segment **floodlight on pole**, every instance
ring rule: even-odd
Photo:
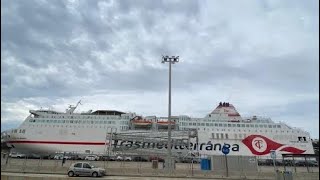
[[[166,168],[168,169],[169,173],[171,173],[173,168],[172,163],[172,158],[171,160],[172,154],[172,150],[171,133],[171,64],[174,64],[179,62],[179,56],[170,56],[172,57],[166,56],[162,56],[162,63],[168,62],[169,64],[169,85],[168,110],[168,149],[167,160],[166,165],[167,163]]]

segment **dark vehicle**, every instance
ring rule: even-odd
[[[274,162],[273,164],[273,159],[262,159],[258,160],[258,165],[263,166],[273,166]],[[282,160],[275,160],[275,165],[278,166],[282,166],[283,164]]]
[[[149,160],[143,157],[135,157],[131,160],[141,162],[146,162]]]
[[[75,154],[72,154],[68,155],[70,158],[70,160],[81,160],[81,157],[79,155]]]
[[[103,156],[99,156],[98,161],[115,161],[116,160],[116,156],[102,155]]]
[[[110,156],[110,161],[116,161],[116,158],[118,157],[114,156]]]
[[[106,175],[106,173],[105,169],[93,166],[92,164],[85,162],[80,162],[76,163],[73,163],[70,167],[68,171],[68,175],[69,177],[76,176],[81,176],[79,175],[85,176],[89,176],[98,177]]]
[[[284,160],[282,164],[286,166],[294,166],[294,164],[293,160]]]
[[[257,160],[259,166],[265,165],[265,161],[261,160]]]
[[[299,161],[295,161],[295,165],[298,166],[305,166],[314,167],[318,167],[318,162],[314,160],[306,160],[308,161],[302,160],[297,160]]]
[[[306,162],[303,160],[297,160],[299,161],[295,161],[295,166],[306,166]]]
[[[308,166],[314,167],[318,167],[318,162],[314,160],[309,160],[311,161],[307,161]]]
[[[110,161],[110,156],[104,155],[100,156],[99,155],[98,161]]]
[[[266,159],[265,161],[265,165],[270,166],[274,165],[273,164],[273,160],[271,159]]]
[[[44,155],[40,157],[43,159],[49,159],[49,160],[54,158],[54,155]]]
[[[42,157],[40,155],[34,154],[28,154],[27,157],[29,159],[39,159]]]
[[[276,163],[275,161],[276,166],[280,166],[284,165],[282,160],[276,160]],[[273,164],[272,163],[272,165],[273,165]]]

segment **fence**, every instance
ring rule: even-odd
[[[229,176],[227,177],[244,178],[265,179],[274,179],[276,175],[273,166],[260,166],[258,163],[259,158],[242,156],[227,156],[227,165],[224,156],[210,156],[212,165],[210,170],[202,170],[199,161],[193,161],[197,163],[190,163],[190,160],[183,164],[181,159],[176,159],[175,167],[171,175],[172,176],[187,177],[196,177],[219,178]],[[138,154],[140,155],[131,156],[132,161],[87,161],[96,166],[105,168],[108,175],[119,175],[142,176],[168,176],[161,157],[154,157],[150,158],[150,155]],[[67,174],[68,169],[72,163],[79,161],[85,161],[83,160],[66,160],[63,165],[62,160],[46,159],[30,159],[26,157],[24,158],[11,158],[6,154],[1,154],[1,171],[6,172],[44,173],[63,174]],[[318,167],[310,167],[308,174],[306,167],[296,167],[296,171],[293,171],[295,177],[304,177],[301,179],[307,179],[306,177],[310,177],[309,179],[319,179],[319,171]],[[282,171],[284,170],[284,166],[276,166],[277,170]],[[226,167],[228,167],[228,174],[225,172],[227,171]],[[127,156],[125,153],[123,156]]]

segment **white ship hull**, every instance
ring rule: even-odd
[[[28,152],[46,154],[51,154],[57,152],[66,152],[87,153],[102,154],[108,152],[109,140],[105,137],[110,130],[121,132],[134,132],[134,130],[128,130],[130,126],[129,122],[131,118],[135,116],[134,114],[124,114],[118,117],[114,116],[88,115],[72,113],[70,114],[60,113],[53,115],[49,115],[31,112],[37,116],[29,116],[19,128],[10,131],[6,138],[6,142],[20,152]],[[234,123],[240,126],[246,125],[251,123],[239,122],[209,120],[214,119],[215,111],[209,115],[214,117],[199,119],[186,118],[186,116],[182,116],[177,119],[177,123],[181,129],[194,128],[198,129],[199,142],[198,146],[193,139],[188,147],[178,146],[172,147],[173,151],[189,151],[198,152],[202,155],[223,155],[221,150],[224,145],[229,147],[230,151],[229,155],[252,156],[270,157],[270,151],[275,150],[278,158],[281,158],[281,154],[286,154],[290,153],[299,154],[314,154],[312,144],[308,133],[288,127],[281,126],[278,130],[263,127],[263,131],[255,127],[248,127],[244,128],[238,127],[231,127]],[[158,145],[155,141],[154,148],[165,151],[165,147]],[[140,144],[138,148],[146,148],[147,144]],[[153,129],[147,129],[144,131],[156,131]],[[65,116],[68,120],[61,120]],[[273,126],[277,123],[268,123]],[[123,145],[128,144],[128,142],[124,142]],[[112,142],[113,147],[116,142]],[[122,145],[119,141],[117,145]],[[132,146],[136,143],[132,141]],[[232,117],[234,119],[234,111]],[[217,123],[217,127],[213,126]]]

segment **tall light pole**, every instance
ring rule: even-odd
[[[172,152],[171,135],[171,64],[175,64],[175,63],[179,62],[179,56],[170,56],[172,57],[167,56],[163,56],[162,59],[162,63],[164,63],[168,62],[169,64],[169,85],[168,110],[168,144],[168,148],[167,146],[168,151],[166,163],[166,165],[165,167],[168,171],[170,173],[172,172],[173,166],[171,165],[173,165],[171,157],[172,157]]]

